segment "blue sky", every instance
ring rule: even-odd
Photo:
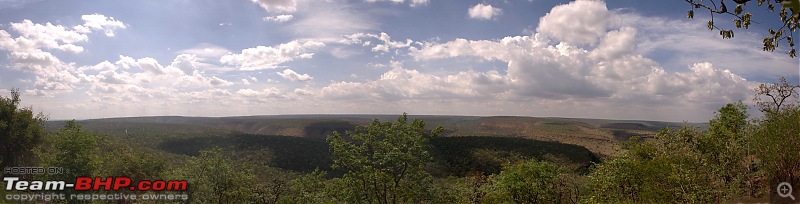
[[[298,114],[389,114],[507,115],[687,121],[703,121],[713,117],[713,111],[725,103],[741,100],[750,103],[752,88],[761,82],[771,82],[781,75],[797,83],[799,71],[798,60],[789,58],[781,48],[773,53],[760,51],[761,39],[767,29],[774,26],[776,16],[752,6],[756,23],[748,30],[736,30],[736,39],[721,40],[715,31],[704,29],[709,15],[698,11],[694,20],[684,18],[689,5],[682,1],[559,1],[527,0],[511,1],[367,0],[363,1],[249,0],[213,1],[209,0],[123,1],[0,0],[0,94],[8,95],[10,89],[17,88],[22,92],[23,103],[56,119],[76,119],[158,115],[213,116]],[[728,25],[729,17],[719,23]]]

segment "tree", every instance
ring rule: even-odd
[[[110,138],[106,137],[99,140],[99,148],[103,154],[99,156],[102,160],[102,166],[98,170],[100,175],[112,175],[127,176],[131,178],[135,183],[141,180],[152,180],[162,178],[162,174],[167,166],[166,160],[160,155],[156,153],[147,151],[142,148],[135,148],[130,145],[120,141],[116,138]]]
[[[224,158],[221,148],[213,148],[213,149],[201,151],[200,156],[189,159],[184,166],[173,171],[169,177],[172,179],[186,179],[189,184],[188,192],[190,199],[186,202],[193,203],[241,203],[252,202],[255,177],[250,169],[242,168],[238,167],[229,159]]]
[[[63,128],[57,130],[53,136],[46,139],[44,144],[34,149],[34,153],[40,160],[42,166],[63,168],[64,172],[59,174],[48,174],[44,176],[43,180],[68,181],[73,180],[79,176],[93,176],[97,175],[101,161],[98,156],[98,139],[94,134],[84,131],[81,125],[74,120],[66,122]],[[68,203],[88,203],[87,201],[75,200],[69,200]],[[68,190],[72,193],[76,193],[78,191]]]
[[[747,126],[748,124],[747,120],[749,116],[747,112],[747,106],[740,101],[736,103],[731,103],[727,104],[718,110],[716,115],[713,119],[709,121],[709,130],[711,134],[726,135],[723,137],[733,137],[741,135]]]
[[[747,106],[740,101],[736,103],[730,103],[724,106],[717,111],[717,115],[709,122],[709,129],[707,133],[699,138],[696,149],[701,155],[700,159],[702,164],[708,164],[710,174],[716,179],[715,182],[726,184],[721,186],[721,194],[733,197],[740,196],[754,196],[753,194],[745,195],[745,188],[744,184],[752,180],[752,177],[748,177],[749,171],[746,158],[749,154],[748,135],[747,129],[749,128]]]
[[[644,203],[671,201],[686,203],[694,203],[721,202],[743,197],[756,197],[760,192],[747,191],[747,187],[760,186],[749,166],[746,145],[749,126],[747,108],[741,101],[725,105],[717,111],[717,115],[709,122],[709,130],[705,132],[686,126],[676,130],[666,129],[659,132],[654,138],[640,143],[637,137],[624,144],[625,152],[604,163],[597,165],[589,177],[591,191],[586,201],[592,203],[596,202],[607,203],[625,202]]]
[[[347,170],[341,181],[343,191],[353,192],[346,200],[352,202],[385,203],[395,203],[418,202],[424,198],[431,178],[430,174],[425,171],[425,164],[432,160],[428,150],[430,146],[429,141],[441,132],[442,127],[427,133],[424,121],[416,119],[409,123],[405,113],[394,122],[381,122],[377,120],[365,127],[356,127],[355,131],[347,132],[349,138],[345,139],[337,132],[327,137],[334,160],[333,168]]]
[[[32,110],[29,106],[24,108],[19,106],[20,100],[19,90],[11,90],[11,96],[7,98],[0,96],[0,166],[1,168],[23,165],[34,147],[38,145],[41,139],[46,133],[44,126],[44,122],[48,119],[40,113],[38,115],[34,115]]]
[[[764,118],[759,121],[755,126],[752,135],[752,144],[757,160],[756,164],[766,171],[765,179],[769,181],[772,187],[776,186],[780,182],[788,182],[795,186],[800,186],[800,101],[785,101],[790,97],[797,97],[798,93],[796,89],[800,86],[787,84],[785,79],[781,78],[780,82],[776,84],[761,84],[756,90],[756,101],[760,109],[765,113]],[[767,101],[758,101],[758,98],[765,96],[773,100]],[[774,188],[768,188],[770,192]]]
[[[464,178],[466,182],[466,186],[468,187],[468,192],[467,194],[470,202],[473,203],[482,203],[482,202],[488,193],[488,189],[490,188],[490,182],[489,177],[485,176],[482,172],[472,172],[467,174]]]
[[[800,186],[800,108],[790,108],[778,114],[771,116],[769,120],[765,120],[758,124],[753,135],[753,147],[759,160],[759,165],[763,167],[768,173],[768,178],[772,185],[769,186],[776,186],[780,182],[789,182],[794,186]]]
[[[782,24],[777,30],[773,29],[769,29],[768,36],[763,39],[763,45],[762,49],[765,51],[774,51],[779,45],[781,41],[785,41],[789,46],[791,50],[787,53],[791,57],[796,57],[795,45],[793,38],[798,26],[798,20],[800,9],[800,0],[770,0],[757,0],[757,6],[766,5],[768,11],[775,12],[775,4],[780,4],[781,7],[777,14]],[[718,27],[715,21],[715,14],[720,14],[732,16],[736,28],[741,28],[748,29],[751,24],[752,13],[748,12],[749,8],[745,8],[747,4],[750,0],[730,0],[737,5],[731,12],[725,4],[726,0],[720,0],[719,5],[713,0],[704,1],[702,0],[683,0],[692,6],[688,13],[688,18],[693,18],[695,10],[699,9],[706,10],[711,15],[711,19],[708,23],[708,29],[713,30],[719,30],[722,38],[734,38],[733,30]]]
[[[505,167],[501,173],[492,177],[492,188],[488,196],[492,202],[505,203],[511,202],[516,203],[558,203],[577,202],[576,195],[569,191],[573,188],[564,188],[571,185],[564,180],[565,171],[554,164],[549,162],[528,161],[510,165]]]
[[[588,203],[660,203],[665,202],[688,203],[708,203],[726,201],[725,197],[716,192],[717,186],[713,184],[708,166],[701,163],[700,156],[695,150],[695,145],[697,138],[701,137],[702,133],[692,128],[684,127],[677,130],[666,129],[658,133],[654,139],[641,142],[635,137],[624,145],[625,152],[596,166],[588,177],[590,191],[584,201]]]
[[[800,88],[800,84],[796,85],[788,83],[784,77],[779,77],[779,83],[761,84],[753,90],[755,96],[753,99],[760,111],[761,111],[767,114],[775,114],[780,112],[782,107],[783,107],[784,103],[788,102],[787,99],[793,98],[798,98],[798,93],[796,89]]]
[[[336,200],[327,192],[332,190],[325,180],[326,172],[317,169],[309,174],[302,175],[290,181],[291,185],[292,195],[288,196],[286,200],[287,203],[300,203],[304,204],[319,203],[342,203],[334,201]]]
[[[54,167],[60,167],[64,169],[65,174],[48,175],[48,179],[55,180],[71,180],[79,176],[92,176],[96,173],[97,168],[100,164],[100,160],[97,154],[98,150],[98,139],[94,134],[84,131],[81,125],[74,120],[66,122],[63,128],[56,131],[54,136],[49,138],[46,142],[47,144],[40,147],[35,150],[36,155],[40,159],[43,166]]]

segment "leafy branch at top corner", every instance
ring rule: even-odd
[[[781,6],[777,13],[781,21],[781,27],[776,29],[772,28],[768,29],[768,35],[763,40],[763,45],[762,50],[772,52],[783,42],[787,43],[790,47],[788,54],[792,58],[796,57],[795,45],[793,36],[797,29],[800,16],[800,0],[756,0],[758,7],[765,5],[769,11],[774,12],[776,3]],[[688,18],[694,18],[695,10],[704,10],[709,12],[711,18],[708,22],[707,26],[709,30],[719,30],[720,36],[724,39],[733,38],[734,34],[733,30],[719,27],[715,24],[715,14],[732,16],[736,28],[742,29],[748,29],[753,21],[751,19],[753,15],[749,12],[745,12],[747,4],[753,0],[729,0],[737,5],[731,12],[725,3],[726,0],[710,0],[683,0],[692,6],[688,13]]]

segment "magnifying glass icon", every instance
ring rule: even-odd
[[[778,195],[783,198],[790,198],[795,201],[795,197],[791,194],[793,191],[792,186],[787,182],[783,182],[778,185],[777,190]]]

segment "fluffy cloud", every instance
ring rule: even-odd
[[[20,70],[27,71],[40,74],[45,74],[48,72],[53,70],[53,68],[60,68],[68,65],[63,63],[56,57],[50,53],[39,50],[33,50],[26,52],[12,51],[8,54],[8,58],[13,62],[12,67]]]
[[[252,98],[259,96],[258,103],[287,96],[300,96],[305,91],[294,91],[284,94],[278,89],[270,88],[259,91],[230,91],[226,88],[235,84],[224,78],[207,73],[209,66],[201,61],[213,59],[218,63],[222,56],[233,54],[221,47],[208,44],[181,51],[171,62],[161,63],[150,57],[134,58],[120,55],[117,61],[104,61],[91,65],[79,66],[72,62],[65,62],[49,50],[58,50],[76,54],[84,51],[79,43],[88,42],[91,35],[86,35],[100,30],[111,37],[116,29],[125,29],[125,24],[112,18],[97,14],[83,16],[84,24],[72,27],[67,27],[50,23],[40,24],[27,20],[9,24],[10,30],[0,30],[0,50],[8,53],[8,68],[33,74],[32,79],[23,83],[33,83],[24,90],[25,94],[43,97],[59,97],[59,101],[73,101],[76,105],[52,104],[53,110],[63,108],[74,112],[58,112],[59,117],[87,117],[85,110],[101,110],[100,115],[93,115],[88,117],[152,114],[147,109],[162,107],[168,104],[191,104],[193,108],[205,103],[211,112],[226,113],[221,109],[215,108],[230,101],[253,102]],[[283,62],[312,57],[311,50],[325,45],[318,42],[300,42],[296,41],[274,47],[273,51],[252,54],[246,50],[240,57],[277,56],[272,60]],[[310,76],[291,71],[283,73],[298,80],[309,80]],[[259,81],[253,77],[248,77],[247,83]],[[75,96],[86,101],[74,100]],[[76,93],[73,95],[63,95],[66,93]],[[250,62],[240,61],[246,65]]]
[[[297,9],[297,2],[294,0],[251,0],[255,3],[256,3],[263,8],[268,11],[273,12],[295,12]]]
[[[185,74],[190,74],[194,73],[198,71],[198,64],[200,64],[196,61],[198,60],[196,56],[192,54],[181,54],[177,56],[176,57],[170,65],[171,66],[177,68],[183,72]]]
[[[547,43],[537,35],[532,41],[531,36],[513,37],[506,37],[499,43],[494,41],[484,40],[474,40],[458,39],[440,44],[429,43],[429,42],[422,43],[422,49],[415,47],[409,48],[411,56],[418,60],[426,60],[448,58],[468,55],[481,57],[486,60],[499,60],[508,61],[511,55],[510,50],[504,49],[508,46],[516,46],[520,43],[528,43],[530,46],[543,45]]]
[[[258,91],[250,89],[241,89],[236,92],[236,94],[247,97],[280,97],[280,90],[274,87],[269,87],[271,88],[266,88],[260,91]]]
[[[139,59],[136,61],[139,68],[141,68],[144,72],[149,73],[155,75],[161,75],[166,73],[163,66],[160,65],[156,60],[152,58],[147,57],[145,58]]]
[[[326,45],[322,42],[310,41],[301,42],[296,40],[288,43],[281,44],[273,47],[263,46],[256,46],[258,47],[244,49],[240,54],[230,54],[221,57],[220,62],[226,64],[240,66],[240,70],[252,70],[271,69],[278,68],[281,63],[290,62],[299,59],[307,59],[312,57],[313,55],[312,51]]]
[[[11,28],[21,35],[15,39],[10,34],[4,30],[0,30],[0,49],[21,52],[32,51],[42,49],[56,49],[75,53],[79,53],[83,51],[83,47],[75,45],[74,43],[88,41],[88,36],[83,33],[75,31],[59,25],[54,25],[50,23],[42,24],[36,24],[26,19],[18,23],[11,23]]]
[[[81,44],[96,36],[88,33],[102,31],[108,35],[125,28],[125,24],[103,15],[86,15],[84,24],[73,27],[24,21],[10,24],[10,30],[0,30],[0,50],[8,52],[9,68],[33,74],[27,94],[68,99],[63,93],[74,92],[77,105],[60,105],[76,110],[101,110],[88,117],[177,114],[226,115],[243,114],[344,113],[400,113],[487,115],[518,115],[660,119],[697,121],[708,117],[713,109],[724,103],[746,99],[753,82],[747,80],[727,64],[694,59],[683,59],[678,66],[660,64],[651,59],[655,49],[672,49],[695,54],[682,47],[689,41],[699,56],[711,49],[742,50],[725,42],[711,41],[718,36],[677,35],[679,31],[696,29],[677,20],[648,18],[622,11],[608,11],[601,1],[578,1],[556,7],[540,20],[538,31],[527,36],[512,36],[490,40],[457,39],[443,42],[434,39],[430,42],[391,38],[389,34],[375,31],[376,26],[350,7],[323,8],[320,13],[291,13],[299,17],[287,25],[300,39],[276,45],[247,48],[235,53],[214,44],[201,44],[194,48],[178,51],[172,60],[163,61],[163,56],[137,57],[120,56],[116,59],[85,66],[63,61],[56,56],[83,52]],[[285,65],[297,60],[315,58],[314,53],[329,51],[339,57],[353,56],[344,52],[363,49],[378,53],[367,65],[375,67],[346,79],[329,78],[303,68],[304,75]],[[290,1],[256,1],[277,19],[280,15],[272,12],[291,12],[276,6]],[[275,73],[287,80],[259,79],[248,75],[263,77]],[[679,39],[655,34],[675,28],[680,30],[667,32]],[[729,61],[738,62],[747,52],[739,52]],[[237,72],[233,70],[258,70],[279,69],[274,71]]]
[[[182,54],[177,56],[171,63],[166,66],[162,65],[153,58],[145,58],[135,59],[125,56],[120,56],[119,60],[113,63],[107,62],[102,62],[96,65],[78,68],[76,72],[80,76],[82,80],[90,83],[95,86],[106,86],[112,84],[120,84],[140,86],[145,89],[156,87],[179,87],[197,89],[198,88],[221,87],[233,85],[233,83],[215,76],[204,76],[196,66],[197,62],[195,56],[188,54]]]
[[[585,63],[581,59],[586,52],[577,48],[562,44],[554,46],[548,44],[547,41],[537,35],[530,37],[507,37],[497,42],[493,41],[471,41],[459,39],[441,44],[425,44],[421,50],[413,49],[411,55],[418,59],[426,60],[464,56],[474,56],[489,60],[498,60],[507,62],[508,66],[506,78],[511,83],[508,88],[515,93],[522,96],[532,96],[548,98],[579,97],[601,97],[608,96],[608,90],[600,88],[595,83],[585,80],[588,70]]]
[[[412,49],[411,55],[420,60],[428,60],[464,56],[475,56],[490,60],[500,60],[508,64],[506,77],[510,84],[509,89],[517,96],[555,99],[582,98],[622,98],[629,99],[634,95],[639,96],[643,94],[654,97],[667,96],[681,96],[688,101],[701,100],[710,96],[695,93],[713,93],[725,96],[717,99],[743,99],[744,95],[735,93],[747,93],[747,81],[741,77],[728,71],[715,68],[709,63],[694,64],[690,72],[668,73],[655,62],[642,56],[635,51],[635,29],[624,27],[618,30],[610,31],[599,45],[592,50],[587,50],[562,43],[552,45],[538,35],[530,37],[508,37],[498,41],[469,41],[461,39],[441,44],[427,44],[421,49]],[[725,100],[715,100],[721,103]]]
[[[113,36],[113,30],[126,28],[123,23],[99,14],[83,15],[84,24],[76,26],[72,29],[59,25],[53,25],[52,23],[40,24],[34,23],[30,20],[26,19],[20,22],[10,24],[11,29],[20,34],[15,39],[11,34],[4,30],[0,30],[0,50],[5,50],[13,52],[25,52],[40,53],[44,50],[55,49],[73,53],[79,53],[83,52],[84,48],[75,44],[88,41],[88,37],[85,33],[90,33],[95,30],[104,30],[108,36]]]
[[[158,107],[167,104],[203,104],[213,100],[224,101],[230,98],[234,94],[222,88],[233,85],[233,83],[216,76],[207,76],[203,74],[192,65],[196,63],[194,56],[189,54],[178,55],[169,65],[162,65],[152,58],[145,58],[135,59],[125,56],[120,56],[119,60],[113,63],[106,61],[91,66],[79,67],[74,72],[81,82],[73,84],[78,88],[86,90],[85,94],[91,101],[91,108],[96,109],[106,109],[110,108],[119,109],[131,108],[146,111],[148,107]],[[148,114],[146,113],[130,113],[113,111],[117,114]]]
[[[565,106],[580,106],[614,110],[620,107],[631,106],[656,108],[685,106],[694,111],[710,111],[722,104],[747,98],[748,89],[754,84],[729,70],[719,68],[708,62],[696,62],[689,67],[689,71],[670,72],[654,61],[642,55],[638,48],[638,31],[631,22],[611,23],[621,15],[608,11],[601,1],[578,1],[556,7],[540,21],[539,33],[528,36],[507,37],[499,40],[473,40],[459,39],[442,43],[422,42],[420,47],[409,47],[410,55],[419,61],[425,61],[466,56],[479,57],[485,60],[506,62],[507,66],[504,74],[493,75],[497,80],[505,82],[505,86],[492,86],[491,90],[508,93],[503,96],[511,100],[537,100],[541,104],[556,102]],[[687,117],[697,116],[697,113],[687,113]],[[487,86],[474,84],[473,89]],[[577,24],[582,28],[571,28]],[[614,115],[613,111],[606,114]]]
[[[386,33],[383,32],[379,34],[357,33],[343,36],[343,39],[340,40],[339,43],[350,44],[360,44],[363,46],[371,46],[374,44],[368,39],[376,39],[380,41],[379,43],[375,43],[371,50],[375,52],[388,52],[402,48],[409,48],[414,41],[407,38],[405,42],[392,41],[390,36]]]
[[[293,70],[289,69],[286,69],[281,72],[277,72],[278,75],[286,79],[288,79],[292,81],[308,81],[314,78],[312,77],[307,74],[299,74]]]
[[[125,29],[127,26],[123,22],[116,20],[112,17],[107,17],[101,14],[92,14],[88,15],[82,15],[82,20],[84,20],[86,24],[75,26],[75,30],[82,33],[88,33],[94,30],[103,30],[106,35],[110,37],[115,36],[114,30],[119,29]]]
[[[413,7],[427,5],[429,2],[429,0],[409,0],[409,6]],[[391,2],[397,4],[403,3],[407,1],[405,0],[363,0],[366,2],[371,2],[369,3],[376,2]]]
[[[679,72],[672,75],[666,75],[659,77],[663,82],[657,81],[654,88],[656,93],[661,92],[667,92],[673,90],[688,90],[686,93],[682,94],[689,102],[697,104],[713,104],[723,102],[731,102],[741,100],[745,100],[748,96],[748,85],[747,80],[742,77],[732,73],[728,70],[723,70],[716,68],[710,63],[705,62],[693,64],[690,68],[691,72]]]
[[[35,72],[36,74],[33,89],[25,90],[28,94],[46,97],[53,97],[58,94],[72,92],[75,87],[75,84],[81,80],[70,72],[71,66],[63,64],[56,64],[51,66],[46,67],[39,71]]]
[[[216,87],[223,87],[232,85],[233,83],[215,76],[204,76],[192,65],[197,63],[193,55],[184,54],[176,57],[169,66],[164,66],[152,58],[145,58],[135,59],[121,55],[119,60],[113,63],[106,61],[90,66],[77,67],[71,63],[64,63],[46,52],[11,52],[11,58],[19,69],[29,71],[37,74],[33,89],[26,90],[27,94],[49,97],[53,97],[58,94],[72,91],[78,89],[89,88],[92,97],[98,98],[107,97],[100,101],[117,100],[132,100],[133,98],[150,97],[161,87],[173,87],[187,90]],[[112,97],[106,94],[121,95],[117,97]]]
[[[560,5],[552,8],[550,12],[541,18],[536,31],[547,35],[561,41],[573,44],[593,44],[606,33],[608,28],[613,25],[616,20],[603,1],[587,0],[579,0],[564,5]]]
[[[407,38],[405,43],[395,41],[391,41],[390,36],[387,34],[382,32],[377,38],[381,41],[383,42],[383,44],[379,44],[372,48],[372,52],[373,51],[389,52],[390,49],[395,49],[409,47],[413,42],[412,40],[408,39]]]
[[[410,1],[410,6],[414,7],[416,6],[427,5],[429,2],[429,0],[410,0],[409,3]]]
[[[500,8],[496,8],[491,5],[488,5],[480,3],[468,9],[468,15],[470,18],[482,20],[489,20],[497,16],[502,14],[502,10]]]
[[[295,17],[292,15],[278,15],[276,16],[268,16],[263,18],[264,21],[281,22],[286,22],[291,20]]]
[[[36,75],[33,89],[26,90],[26,93],[41,96],[52,97],[60,93],[71,92],[79,81],[79,74],[74,64],[63,62],[58,58],[48,51],[53,50],[60,50],[71,53],[80,53],[84,51],[83,47],[75,44],[88,41],[87,34],[97,30],[104,30],[108,36],[113,36],[113,30],[126,28],[123,23],[99,14],[83,15],[84,24],[76,26],[72,29],[59,25],[55,25],[51,23],[39,24],[27,19],[17,23],[10,23],[11,29],[17,32],[20,36],[14,37],[5,30],[0,30],[0,50],[9,51],[8,57],[11,67],[20,70],[30,72]]]
[[[403,68],[401,64],[396,62],[392,64],[392,69],[383,74],[377,80],[365,82],[336,82],[322,88],[320,94],[325,98],[334,100],[368,98],[374,100],[386,101],[409,100],[436,100],[481,99],[496,98],[505,92],[507,80],[496,71],[480,72],[468,71],[442,76],[423,73],[416,70]]]

